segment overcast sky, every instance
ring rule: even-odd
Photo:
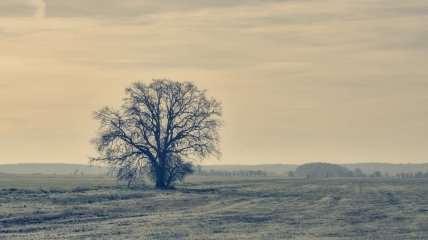
[[[222,130],[223,159],[219,160],[206,160],[205,164],[248,164],[279,163],[298,164],[317,161],[337,163],[366,162],[392,162],[397,163],[428,162],[428,0],[404,0],[301,0],[297,1],[261,0],[236,1],[166,0],[0,0],[0,163],[41,162],[88,163],[88,156],[94,154],[89,141],[94,135],[98,123],[92,119],[92,112],[106,105],[118,108],[124,95],[124,89],[134,81],[166,78],[182,81],[193,81],[200,87],[208,90],[208,94],[223,102],[225,126]]]

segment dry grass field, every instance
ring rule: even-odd
[[[0,239],[256,239],[428,239],[428,181],[415,179],[323,179],[237,178],[191,177],[184,183],[178,185],[176,190],[160,191],[147,188],[129,190],[111,178],[98,176],[0,175]]]

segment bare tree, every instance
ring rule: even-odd
[[[200,90],[192,82],[178,82],[162,79],[154,80],[148,84],[141,82],[133,83],[130,88],[126,88],[126,96],[120,110],[113,110],[109,107],[105,107],[94,113],[94,118],[98,120],[100,124],[96,137],[91,141],[99,153],[98,157],[91,158],[91,161],[96,161],[104,163],[117,170],[119,178],[124,178],[128,180],[139,178],[143,173],[147,173],[155,182],[157,188],[168,188],[175,180],[181,180],[188,174],[192,172],[192,161],[201,160],[209,156],[220,157],[219,140],[218,130],[222,124],[220,118],[222,114],[221,103],[212,98],[207,98],[205,90]]]

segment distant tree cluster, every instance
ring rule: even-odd
[[[376,178],[388,177],[388,176],[386,173],[385,176],[383,175],[381,171],[378,170],[376,171],[370,175],[369,176],[369,177]]]
[[[82,171],[77,170],[79,169],[75,169],[72,174],[73,175],[80,175],[78,174],[83,175],[84,175],[84,172]]]
[[[426,172],[424,173],[420,171],[416,173],[407,173],[401,172],[403,173],[397,173],[396,176],[398,178],[428,178],[428,172]]]
[[[255,171],[251,170],[247,171],[242,170],[236,171],[213,170],[207,171],[201,170],[195,172],[194,175],[199,176],[231,176],[250,177],[263,177],[267,176],[267,173],[263,171],[259,170]]]
[[[353,177],[353,172],[344,167],[335,164],[325,163],[308,163],[310,164],[305,164],[298,167],[295,172],[295,176],[299,177],[314,178],[318,178],[341,177]]]
[[[355,168],[357,169],[354,169],[353,173],[353,177],[364,177],[368,176],[359,168]]]

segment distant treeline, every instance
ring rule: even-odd
[[[424,178],[428,178],[428,172],[422,173],[424,172],[410,173],[403,173],[405,172],[394,174],[396,175],[392,175],[388,173],[383,173],[380,171],[376,171],[373,173],[369,175],[364,174],[361,170],[357,169],[356,170],[357,170],[359,174],[355,174],[355,170],[354,171],[354,177],[363,177],[382,178]]]
[[[345,173],[341,172],[337,174],[327,173],[321,173],[315,172],[308,174],[307,174],[303,177],[310,178],[319,178],[340,177],[360,177],[381,178],[428,178],[428,172],[422,173],[424,172],[410,173],[397,173],[396,175],[392,175],[387,173],[383,173],[380,171],[375,171],[374,173],[370,174],[366,174],[359,169],[355,169],[354,172],[349,172]],[[296,175],[294,171],[290,171],[287,173],[288,177],[296,177]],[[298,176],[301,177],[303,176]]]
[[[422,173],[423,172],[418,172],[414,174],[412,173],[407,173],[401,172],[403,173],[397,173],[396,176],[398,178],[428,178],[428,172]]]
[[[407,173],[403,172],[392,175],[388,173],[383,173],[379,170],[375,170],[373,173],[367,174],[359,168],[357,168],[352,171],[345,167],[339,165],[327,163],[310,163],[299,166],[295,171],[289,171],[288,174],[289,177],[293,177],[318,178],[345,177],[360,177],[383,178],[389,178],[393,177],[400,178],[428,178],[428,172],[424,172],[420,171],[416,173]]]
[[[318,178],[333,177],[378,177],[411,178],[426,178],[428,171],[428,163],[422,164],[395,164],[373,163],[347,164],[310,163],[302,165],[269,164],[259,165],[207,165],[195,166],[195,175],[204,176],[280,176],[299,177],[303,178],[310,177]],[[0,164],[0,173],[13,174],[30,174],[89,175],[103,175],[108,173],[108,169],[103,167],[77,164]],[[302,168],[307,170],[300,172]]]
[[[247,171],[242,170],[238,171],[233,171],[213,170],[207,171],[201,170],[200,170],[195,171],[193,175],[198,176],[232,176],[251,177],[262,177],[267,176],[267,173],[263,171],[259,170],[255,171],[251,170]]]

